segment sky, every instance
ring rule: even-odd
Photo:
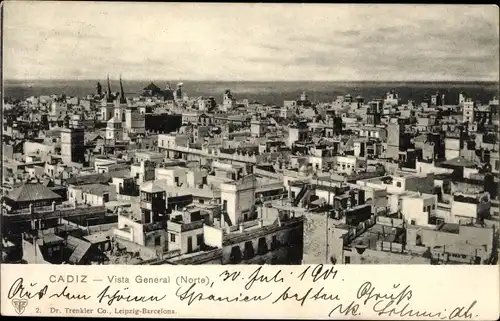
[[[45,79],[103,79],[108,73],[112,79],[121,76],[130,80],[172,79],[242,81],[270,81],[274,80],[303,81],[499,81],[499,11],[497,6],[427,5],[253,4],[140,3],[60,2],[15,2],[5,3],[3,44],[4,56],[4,78],[24,80]]]

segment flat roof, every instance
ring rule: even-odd
[[[99,184],[87,184],[89,185],[84,185],[76,186],[73,188],[82,190],[82,192],[87,193],[89,193],[95,195],[100,195],[109,192],[110,188],[112,188],[112,186],[111,185]]]
[[[112,229],[109,230],[93,233],[89,235],[83,237],[83,238],[91,243],[100,243],[106,241],[110,239],[112,235]]]

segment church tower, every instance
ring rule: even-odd
[[[73,115],[71,120],[63,129],[62,127],[60,132],[61,138],[61,154],[63,162],[67,164],[72,162],[77,163],[84,163],[85,161],[84,132],[85,133],[84,127],[80,123],[80,115]]]
[[[113,101],[113,94],[111,90],[110,80],[109,77],[109,73],[107,76],[107,102],[108,102],[112,103]]]
[[[97,96],[101,97],[102,95],[102,86],[99,81],[98,83],[97,81],[96,90]]]
[[[125,92],[124,92],[122,80],[121,75],[120,76],[120,104],[127,104],[127,101],[125,96]]]

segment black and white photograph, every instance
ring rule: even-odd
[[[72,265],[248,265],[363,264],[498,265],[499,223],[499,7],[481,5],[442,5],[194,3],[8,1],[2,12],[2,186],[1,207],[2,263]]]

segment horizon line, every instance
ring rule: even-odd
[[[278,79],[260,80],[250,79],[246,80],[214,79],[209,79],[169,78],[131,78],[129,79],[122,77],[122,82],[131,81],[151,82],[154,81],[181,81],[190,82],[188,81],[197,82],[286,82],[290,83],[297,82],[339,82],[362,83],[366,82],[395,83],[397,82],[402,83],[406,82],[417,83],[448,83],[452,82],[461,83],[469,83],[473,82],[478,83],[499,83],[500,80],[487,80],[481,79],[461,80],[457,79],[437,80],[379,80],[381,79],[373,80],[318,80],[282,80]],[[77,79],[67,78],[42,78],[30,79],[8,78],[4,78],[3,82],[10,81],[26,82],[41,81],[98,81],[102,79],[99,78],[81,78]],[[106,77],[105,77],[101,80],[106,80]],[[110,78],[111,81],[116,78]],[[120,80],[119,76],[116,80]]]

